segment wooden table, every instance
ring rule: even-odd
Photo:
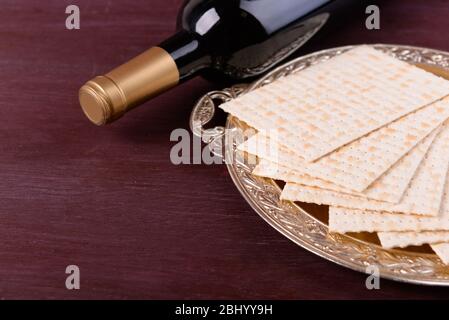
[[[222,86],[195,79],[148,103],[111,126],[99,128],[90,124],[81,112],[77,98],[78,88],[84,81],[117,65],[170,35],[180,1],[176,0],[96,0],[60,1],[3,0],[0,11],[0,298],[190,298],[312,299],[319,298],[448,298],[448,290],[381,281],[381,290],[368,291],[365,287],[365,276],[322,259],[293,244],[261,220],[239,194],[223,165],[173,165],[168,158],[173,143],[168,138],[174,128],[186,128],[191,107],[203,93]],[[365,14],[363,8],[357,11],[331,32],[324,31],[299,53],[341,45],[363,43],[400,43],[449,50],[449,2],[439,0],[377,1],[381,9],[381,30],[370,31],[365,28]],[[81,30],[65,30],[65,7],[73,3],[81,8]],[[69,291],[65,287],[65,267],[72,264],[79,266],[81,273],[81,289]]]

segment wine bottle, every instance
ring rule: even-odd
[[[133,59],[104,75],[96,77],[85,84],[80,90],[79,95],[80,103],[87,117],[95,124],[102,125],[114,121],[131,109],[157,95],[198,74],[212,71],[236,79],[242,79],[256,76],[266,71],[295,51],[319,30],[328,20],[331,0],[191,0],[185,2],[178,17],[178,31],[172,36],[158,45],[149,49]]]

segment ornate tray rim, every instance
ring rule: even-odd
[[[340,265],[363,273],[367,272],[366,268],[371,265],[376,265],[379,269],[381,278],[416,284],[444,286],[449,286],[449,269],[433,254],[421,253],[392,249],[385,249],[378,245],[360,240],[350,236],[334,233],[329,233],[327,225],[312,216],[294,202],[279,201],[280,187],[271,179],[256,177],[251,174],[251,168],[245,161],[226,161],[227,168],[234,183],[243,197],[258,215],[280,233],[301,247],[321,257]],[[217,150],[216,146],[224,143],[223,154],[235,154],[235,143],[227,143],[227,137],[224,130],[234,130],[240,126],[239,121],[231,116],[227,117],[226,128],[220,127],[205,130],[203,126],[213,118],[215,109],[215,100],[227,101],[288,74],[302,69],[312,64],[319,63],[356,46],[352,45],[318,51],[292,60],[278,67],[256,81],[249,85],[239,85],[219,91],[210,92],[201,98],[193,109],[190,121],[192,131],[197,135],[201,135],[204,142],[208,143]],[[449,71],[449,52],[420,47],[385,44],[369,44],[376,48],[387,52],[405,61],[436,66]]]

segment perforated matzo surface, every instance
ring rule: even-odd
[[[446,179],[445,191],[441,205],[440,214],[435,217],[431,217],[411,215],[396,214],[384,212],[344,208],[340,207],[329,207],[329,227],[330,231],[343,233],[350,232],[360,232],[365,231],[369,232],[382,231],[422,231],[445,230],[449,230],[449,174]]]
[[[298,201],[350,208],[402,213],[411,214],[419,214],[433,216],[438,216],[442,197],[449,163],[449,127],[446,123],[443,128],[436,138],[424,160],[423,160],[404,195],[400,203],[394,204],[366,199],[359,197],[321,189],[291,183],[287,183],[281,195],[282,199],[294,201]]]
[[[309,163],[304,162],[292,164],[290,155],[287,149],[279,145],[276,152],[269,151],[277,148],[273,146],[273,141],[260,134],[256,134],[238,147],[240,149],[256,155],[263,159],[270,159],[272,164],[278,163],[283,167],[290,169],[289,173],[281,172],[276,172],[277,176],[274,175],[274,168],[268,168],[269,163],[265,163],[264,167],[258,169],[258,174],[263,176],[265,170],[265,174],[272,173],[269,177],[283,180],[287,182],[293,182],[310,186],[362,196],[372,199],[394,203],[398,203],[400,200],[416,170],[423,158],[435,137],[437,130],[436,130],[414,148],[365,190],[361,193],[334,184],[323,179],[309,179],[310,175],[303,173],[308,171]],[[361,170],[366,171],[363,167]]]
[[[364,194],[354,192],[350,190],[345,190],[344,188],[334,184],[330,182],[325,181],[321,179],[312,177],[306,174],[297,173],[286,167],[264,159],[259,158],[259,162],[252,172],[253,174],[258,176],[271,178],[277,180],[281,180],[287,182],[292,182],[308,186],[313,186],[318,188],[359,195],[360,196],[364,196]]]
[[[238,148],[301,172],[337,184],[348,190],[363,191],[380,176],[384,173],[408,151],[449,117],[449,97],[428,106],[410,114],[376,131],[337,150],[313,163],[308,163],[302,158],[297,156],[290,149],[279,144],[280,140],[276,139],[277,144],[259,132]],[[393,181],[381,181],[392,183],[393,188],[389,190],[387,185],[377,196],[371,191],[371,198],[397,203],[402,195],[419,163],[420,159],[410,156],[407,161],[403,161],[395,176]],[[416,152],[415,156],[423,156],[422,152]],[[380,190],[378,187],[373,190]]]
[[[449,93],[449,82],[432,74],[394,58],[367,46],[361,46],[329,60],[313,66],[250,92],[236,99],[221,105],[222,109],[236,116],[258,130],[269,130],[275,128],[279,130],[279,141],[293,150],[296,155],[303,157],[308,161],[315,160],[356,139],[444,96]]]

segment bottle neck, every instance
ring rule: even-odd
[[[85,84],[80,90],[79,97],[81,105],[86,115],[94,124],[101,125],[112,122],[124,115],[127,111],[188,79],[193,76],[200,70],[210,65],[210,58],[205,53],[198,40],[186,31],[180,31],[161,44],[148,50],[104,75],[96,77]]]
[[[192,34],[184,30],[180,30],[172,36],[161,43],[159,47],[163,48],[173,59],[179,71],[179,80],[181,81],[189,79],[202,69],[209,67],[211,63],[211,58],[201,45],[201,42]]]

